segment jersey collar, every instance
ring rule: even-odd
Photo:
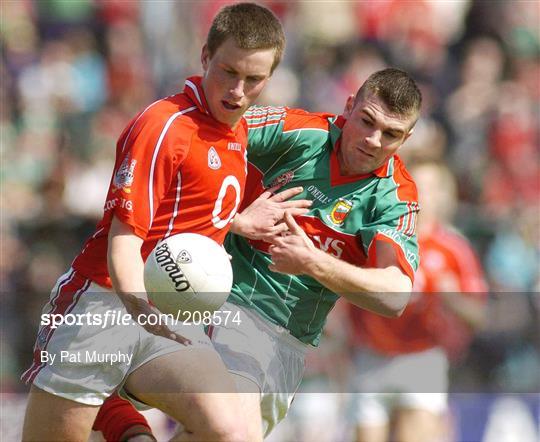
[[[336,185],[345,184],[368,178],[374,176],[381,178],[385,178],[391,176],[391,170],[390,163],[393,162],[393,157],[379,168],[367,174],[349,175],[341,175],[339,166],[339,162],[337,154],[341,146],[341,139],[342,129],[346,121],[346,120],[343,116],[339,116],[331,123],[330,136],[333,148],[330,157],[330,163],[331,185]]]
[[[195,104],[201,112],[206,114],[211,115],[202,86],[202,77],[198,76],[193,76],[186,79],[183,93],[184,92]]]

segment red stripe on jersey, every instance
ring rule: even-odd
[[[405,226],[405,235],[409,231],[412,223],[412,204],[413,203],[409,202],[407,204],[407,222]]]
[[[207,328],[207,332],[206,333],[207,335],[210,339],[211,340],[215,331],[215,326],[211,325],[210,324]]]
[[[280,124],[283,120],[284,119],[280,119],[278,120],[273,119],[271,120],[266,120],[262,122],[250,124],[248,124],[248,129],[256,129],[258,128],[271,126]]]
[[[401,231],[403,227],[405,218],[409,215],[407,214],[400,216],[397,228],[396,230],[399,231]]]
[[[67,315],[74,309],[82,294],[88,290],[91,282],[72,270],[60,279],[54,294],[51,294],[49,314],[53,315],[57,314],[62,315]],[[21,380],[26,383],[31,383],[46,364],[46,362],[41,362],[41,351],[45,351],[56,329],[52,323],[48,325],[40,326],[33,353],[33,362],[30,368],[23,373]]]

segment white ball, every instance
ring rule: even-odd
[[[212,312],[220,308],[228,297],[232,284],[232,269],[228,255],[223,248],[213,240],[205,236],[191,233],[182,233],[170,237],[158,243],[147,259],[144,269],[144,281],[148,297],[157,308],[164,313],[176,315],[179,310],[183,312],[206,311]]]

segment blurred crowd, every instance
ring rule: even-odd
[[[472,242],[485,269],[490,289],[487,324],[475,337],[469,351],[455,367],[453,389],[472,388],[481,391],[540,391],[540,212],[540,12],[537,1],[470,1],[450,2],[382,0],[378,1],[288,2],[262,1],[280,17],[287,31],[287,53],[260,103],[286,105],[312,110],[340,113],[349,94],[354,93],[371,72],[392,65],[409,71],[420,83],[424,98],[423,114],[415,132],[402,151],[407,162],[428,158],[445,162],[457,177],[459,201],[455,223]],[[157,98],[181,90],[184,78],[200,71],[199,51],[213,15],[226,2],[87,0],[2,1],[0,74],[1,192],[2,207],[0,237],[2,252],[0,267],[2,335],[0,341],[0,376],[3,392],[26,391],[17,378],[29,362],[40,311],[54,282],[67,268],[100,217],[112,169],[116,139],[132,116]],[[324,351],[316,358],[324,366]]]

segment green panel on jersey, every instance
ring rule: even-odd
[[[320,118],[315,127],[308,127],[313,121],[313,113],[302,122],[303,115],[281,115],[279,124],[273,121],[264,127],[264,113],[260,113],[254,126],[249,129],[248,159],[250,163],[250,173],[259,173],[265,188],[278,181],[287,183],[280,190],[301,185],[305,190],[295,198],[313,200],[309,214],[295,218],[317,247],[339,258],[356,265],[363,266],[367,264],[369,248],[376,235],[385,236],[398,246],[411,269],[416,270],[418,263],[416,238],[413,234],[413,219],[418,207],[410,208],[410,202],[398,200],[394,172],[395,159],[390,160],[387,177],[369,175],[352,182],[332,185],[331,168],[334,147],[341,133],[333,118],[325,121],[327,130],[322,129]],[[294,276],[271,272],[267,267],[271,262],[265,243],[248,241],[244,238],[230,234],[226,241],[226,246],[233,258],[234,283],[229,301],[252,308],[271,321],[288,329],[294,337],[308,344],[317,345],[327,316],[338,296],[307,275]],[[285,130],[287,118],[294,118],[293,128]],[[269,112],[273,119],[278,112]]]

